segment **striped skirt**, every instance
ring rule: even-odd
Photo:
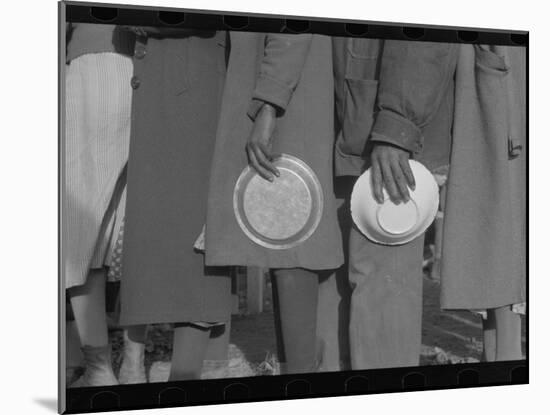
[[[66,68],[66,116],[64,214],[65,220],[64,246],[66,254],[65,283],[67,288],[84,284],[90,268],[100,268],[108,263],[124,213],[125,167],[127,162],[129,145],[132,90],[129,83],[134,69],[131,58],[114,53],[85,54],[73,60]]]

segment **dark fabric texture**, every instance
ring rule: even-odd
[[[321,356],[322,350],[317,349],[320,344],[317,340],[317,322],[319,279],[318,273],[302,269],[277,269],[272,271],[272,278],[273,290],[277,291],[277,306],[274,311],[278,314],[278,319],[280,323],[280,330],[277,334],[281,336],[280,342],[284,350],[285,373],[309,373],[317,371],[321,363]]]
[[[359,176],[369,165],[370,150],[375,142],[395,145],[410,152],[412,156],[433,171],[449,164],[453,103],[453,84],[447,68],[453,67],[456,61],[455,46],[450,44],[438,44],[426,42],[384,41],[373,39],[333,38],[333,48],[336,106],[336,127],[335,171],[338,176]],[[423,70],[417,70],[420,64]]]
[[[194,250],[194,242],[200,234],[205,223],[208,186],[221,95],[225,72],[225,33],[210,33],[202,37],[162,38],[139,38],[135,48],[141,52],[134,60],[134,90],[131,137],[128,170],[127,204],[123,264],[123,280],[121,284],[121,323],[126,325],[167,322],[222,322],[230,320],[230,276],[225,268],[205,267],[203,254]]]
[[[206,260],[208,265],[243,265],[282,268],[335,269],[343,263],[341,236],[336,213],[336,204],[333,187],[333,98],[330,38],[316,35],[292,35],[231,32],[231,51],[218,131],[211,178],[206,233]],[[260,246],[249,239],[239,226],[233,208],[233,191],[239,175],[248,164],[245,146],[253,125],[253,118],[259,101],[270,102],[277,106],[280,112],[273,138],[273,152],[290,154],[304,161],[316,174],[323,190],[324,206],[321,220],[315,232],[303,244],[287,249],[271,249]]]
[[[105,24],[79,23],[69,23],[67,26],[67,41],[66,62],[68,63],[74,59],[84,54],[91,53],[111,52],[118,53],[128,56],[133,55],[133,48],[135,40],[135,35],[129,31],[115,25]]]
[[[337,270],[329,275],[323,274],[320,278],[317,323],[317,337],[320,344],[318,348],[322,354],[322,364],[319,371],[331,372],[350,369],[349,323],[350,305],[350,286],[348,278],[349,244],[349,235],[353,223],[350,213],[349,200],[356,176],[336,177],[334,184],[338,207],[338,218],[342,233],[342,241],[346,262]]]

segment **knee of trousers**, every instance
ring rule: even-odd
[[[354,295],[363,290],[376,291],[383,285],[386,289],[405,290],[415,295],[420,294],[422,277],[422,247],[423,237],[408,244],[400,246],[387,246],[376,244],[370,241],[355,229],[350,236],[349,269],[348,267],[350,285]]]

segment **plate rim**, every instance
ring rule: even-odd
[[[301,244],[311,237],[316,230],[322,218],[324,207],[324,200],[323,189],[317,176],[310,166],[299,158],[282,152],[275,160],[286,160],[296,165],[302,170],[308,173],[310,181],[300,175],[300,177],[305,183],[310,193],[312,201],[312,209],[304,227],[299,231],[290,237],[281,241],[286,241],[278,244],[275,240],[261,235],[259,232],[253,232],[246,224],[241,215],[241,210],[239,202],[246,188],[243,182],[249,175],[255,176],[259,174],[249,165],[245,167],[239,176],[235,184],[233,194],[233,209],[235,217],[240,228],[250,240],[263,247],[271,249],[280,250],[292,248]],[[301,235],[300,232],[307,226],[313,214],[313,221],[308,230]],[[296,240],[285,242],[290,238],[296,235],[300,235]],[[309,181],[313,183],[313,187],[317,191],[312,191],[311,187],[308,186]],[[318,206],[317,210],[314,205]],[[243,191],[239,191],[242,187]],[[319,213],[315,214],[316,210]]]
[[[354,191],[360,180],[364,175],[368,174],[368,182],[370,187],[370,177],[371,173],[369,168],[362,174],[358,178],[354,184],[350,200],[350,209],[353,223],[365,237],[377,244],[392,246],[403,245],[410,242],[423,234],[435,218],[439,204],[439,193],[438,186],[429,169],[417,160],[409,160],[409,161],[419,165],[427,171],[432,177],[436,192],[435,193],[436,197],[434,199],[432,204],[429,208],[429,215],[427,215],[425,221],[422,222],[415,232],[409,233],[402,239],[389,241],[387,240],[380,240],[359,223],[356,222],[355,217],[357,213],[354,214],[354,207],[355,203],[353,202],[356,197]],[[431,216],[432,220],[428,220]]]

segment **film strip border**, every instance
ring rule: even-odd
[[[528,369],[525,361],[511,361],[507,362],[445,365],[372,370],[292,375],[268,376],[241,378],[157,383],[104,387],[67,389],[67,413],[77,413],[200,405],[324,397],[429,390],[519,384],[525,384],[528,380]]]
[[[344,20],[324,18],[315,18],[263,15],[248,13],[241,13],[164,8],[153,8],[142,6],[132,6],[97,3],[65,2],[67,22],[94,23],[105,23],[125,25],[175,27],[211,30],[229,30],[283,33],[313,33],[334,36],[348,36],[402,40],[412,40],[438,42],[488,44],[514,46],[528,46],[528,32],[496,30],[491,29],[453,28],[441,26],[435,26]]]

